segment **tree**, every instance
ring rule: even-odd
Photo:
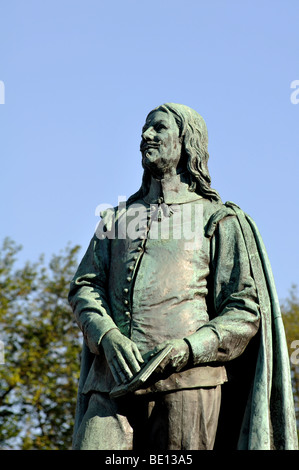
[[[290,361],[292,383],[297,423],[297,427],[299,431],[299,300],[297,292],[297,288],[294,284],[290,291],[289,297],[282,303],[281,308],[286,335],[289,353]]]
[[[80,361],[79,357],[82,344],[82,335],[74,321],[72,312],[67,300],[69,284],[77,265],[76,257],[79,247],[68,247],[58,255],[53,255],[47,268],[42,255],[36,263],[27,262],[23,268],[16,269],[17,254],[21,248],[9,239],[5,239],[0,253],[0,322],[2,330],[0,338],[4,345],[5,363],[0,365],[0,447],[18,449],[70,449],[79,374]]]

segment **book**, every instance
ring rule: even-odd
[[[116,398],[124,395],[130,392],[133,392],[139,389],[148,379],[161,363],[163,360],[172,349],[171,345],[167,346],[161,351],[151,358],[137,374],[132,378],[130,382],[115,386],[112,390],[109,395],[112,398]]]

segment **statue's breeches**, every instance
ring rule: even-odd
[[[214,443],[217,428],[221,396],[221,386],[185,390],[180,390],[173,393],[158,393],[151,395],[141,396],[129,395],[116,400],[110,400],[108,394],[95,393],[91,395],[88,408],[74,441],[74,449],[87,450],[135,450],[139,451],[148,450],[212,450]]]

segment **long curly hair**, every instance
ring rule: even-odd
[[[195,192],[208,199],[221,202],[220,196],[216,190],[211,187],[211,178],[208,169],[208,161],[209,157],[208,148],[208,134],[206,125],[204,119],[193,109],[181,104],[171,103],[166,103],[150,111],[147,117],[152,113],[156,111],[163,111],[168,113],[172,113],[177,123],[182,141],[182,158],[185,159],[190,178],[189,190]],[[149,170],[145,168],[140,189],[129,198],[128,202],[132,202],[145,196],[148,192],[150,185],[151,176]]]

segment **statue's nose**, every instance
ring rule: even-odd
[[[144,131],[142,135],[143,139],[146,140],[150,140],[154,138],[154,128],[152,127],[150,127]]]

